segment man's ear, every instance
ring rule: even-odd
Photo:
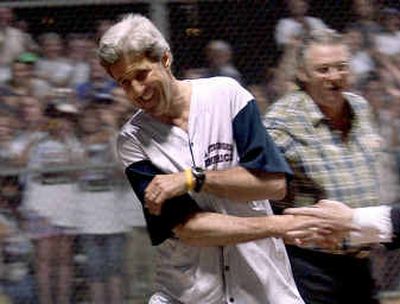
[[[296,76],[297,74],[297,79],[301,81],[302,82],[307,82],[309,78],[307,73],[304,68],[305,67],[300,67],[298,70]]]
[[[170,52],[166,51],[163,56],[162,59],[162,63],[165,68],[170,68],[171,64],[171,56]]]

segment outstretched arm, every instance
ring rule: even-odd
[[[324,220],[306,216],[279,215],[275,215],[260,217],[239,217],[216,213],[205,212],[201,212],[196,214],[184,223],[176,226],[173,230],[175,235],[184,242],[191,245],[202,246],[219,246],[228,245],[251,241],[271,237],[283,238],[288,243],[301,243],[303,239],[311,239],[315,240],[315,230],[324,231],[329,235],[329,227]]]
[[[331,226],[333,230],[336,234],[346,238],[350,243],[350,245],[357,245],[370,243],[391,242],[393,233],[391,211],[391,207],[387,206],[376,206],[352,209],[343,203],[330,200],[322,200],[310,207],[292,208],[286,209],[283,213],[294,215],[306,215],[326,220]]]
[[[141,161],[133,164],[126,169],[126,173],[137,196],[142,203],[148,229],[153,245],[158,245],[168,238],[176,237],[188,244],[202,246],[219,246],[250,241],[270,237],[281,237],[290,242],[297,242],[302,239],[315,237],[315,229],[330,232],[325,220],[304,216],[295,216],[289,215],[281,216],[241,217],[203,211],[188,193],[166,200],[159,215],[152,214],[145,206],[145,190],[154,177],[162,176],[162,172],[149,161]]]

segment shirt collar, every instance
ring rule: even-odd
[[[327,121],[327,119],[317,105],[312,99],[310,95],[309,95],[305,92],[303,92],[303,97],[305,109],[305,113],[308,113],[309,119],[311,123],[314,127],[324,121]]]
[[[323,122],[327,123],[329,120],[322,112],[318,106],[313,100],[310,95],[306,94],[308,93],[303,92],[304,96],[303,97],[305,109],[306,113],[309,113],[309,117],[311,124],[315,127],[319,125],[319,124]],[[351,98],[348,98],[346,93],[342,93],[344,97],[348,103],[350,111],[350,116],[352,123],[353,125],[357,117]]]

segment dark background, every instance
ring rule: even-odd
[[[206,43],[211,39],[222,39],[230,42],[234,50],[234,61],[239,70],[243,73],[247,83],[254,83],[263,80],[266,67],[275,65],[280,54],[280,50],[276,47],[273,35],[275,26],[279,18],[287,16],[284,0],[257,1],[238,1],[201,1],[172,2],[167,5],[170,23],[170,41],[175,59],[175,70],[178,76],[187,68],[194,68],[204,66],[203,49]],[[44,32],[53,31],[62,34],[73,32],[93,33],[98,19],[113,19],[122,14],[130,12],[139,13],[149,16],[150,4],[142,3],[131,3],[133,4],[101,5],[86,5],[61,7],[57,6],[51,7],[15,8],[17,19],[22,19],[28,22],[30,31],[35,37]],[[351,7],[352,0],[316,0],[310,2],[309,15],[321,18],[324,22],[334,29],[341,30],[356,19]],[[388,5],[399,8],[400,1],[380,1],[382,5]]]

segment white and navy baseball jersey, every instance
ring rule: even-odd
[[[162,299],[153,303],[188,303],[209,304],[236,303],[257,304],[261,303],[280,304],[303,303],[293,280],[289,262],[282,239],[270,238],[235,245],[200,247],[186,245],[172,235],[171,229],[184,220],[193,212],[209,211],[238,216],[265,216],[273,213],[267,200],[238,203],[204,193],[191,193],[166,201],[160,216],[151,215],[144,209],[147,226],[153,245],[157,245],[157,262],[156,279],[157,297]],[[118,145],[119,154],[126,167],[126,173],[139,199],[143,202],[144,190],[155,174],[178,172],[193,166],[199,166],[209,170],[219,170],[237,166],[271,172],[292,173],[263,127],[255,101],[252,95],[232,79],[224,77],[191,80],[192,90],[188,128],[188,133],[178,127],[165,124],[154,119],[142,111],[138,111],[123,128],[119,136]]]

